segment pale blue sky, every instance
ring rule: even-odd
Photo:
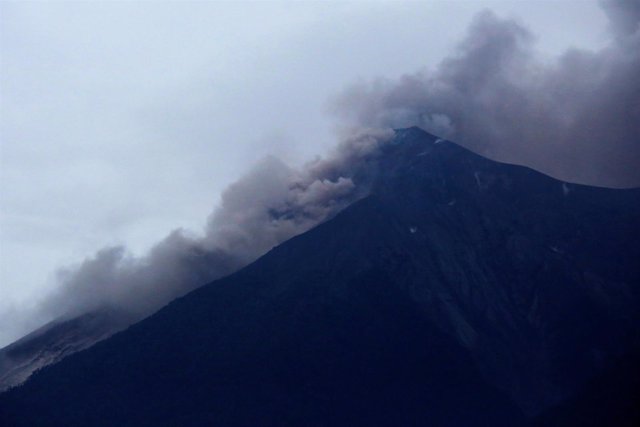
[[[263,155],[274,154],[296,164],[322,153],[333,144],[332,119],[325,114],[329,100],[351,83],[381,76],[392,78],[436,64],[462,37],[473,14],[486,7],[503,16],[516,18],[537,34],[539,50],[550,56],[571,46],[597,48],[606,42],[605,16],[593,1],[364,2],[325,2],[168,2],[0,2],[0,347],[38,323],[28,315],[30,307],[55,286],[54,273],[61,266],[77,263],[103,246],[123,243],[139,254],[174,228],[184,227],[198,233],[222,190]]]

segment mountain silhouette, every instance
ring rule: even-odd
[[[494,162],[416,128],[397,130],[394,140],[382,147],[378,168],[353,177],[370,185],[370,193],[326,222],[278,246],[252,264],[227,277],[202,286],[128,329],[37,372],[23,385],[0,395],[0,423],[17,426],[173,426],[206,425],[233,426],[518,426],[547,420],[549,425],[580,425],[572,415],[585,402],[601,409],[603,424],[623,416],[628,405],[614,405],[592,396],[595,384],[616,388],[615,363],[635,357],[640,339],[639,299],[640,275],[640,189],[614,190],[561,182],[525,167]]]

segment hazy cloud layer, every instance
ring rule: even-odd
[[[608,1],[602,5],[610,20],[611,39],[607,46],[597,51],[571,49],[552,61],[542,60],[534,49],[535,37],[515,20],[500,18],[490,11],[482,12],[474,19],[463,42],[433,70],[406,75],[398,80],[380,80],[351,87],[335,102],[336,113],[340,118],[367,126],[390,127],[420,126],[431,132],[453,140],[492,158],[530,166],[564,180],[604,186],[626,187],[640,184],[640,1]]]
[[[41,10],[32,28],[51,28],[26,46],[42,46],[54,39],[52,52],[68,52],[61,47],[70,45],[72,55],[34,55],[17,39],[13,58],[28,58],[27,66],[3,73],[11,83],[27,69],[33,73],[32,58],[47,58],[54,63],[38,63],[54,80],[29,74],[10,100],[23,100],[12,121],[26,117],[30,126],[18,127],[15,147],[27,147],[48,163],[64,166],[36,180],[33,173],[46,168],[29,157],[15,156],[14,165],[37,165],[27,173],[16,167],[12,188],[24,190],[30,182],[54,183],[67,176],[74,197],[80,184],[97,179],[97,186],[87,186],[93,210],[117,214],[104,227],[112,235],[116,223],[128,224],[132,218],[147,219],[164,209],[130,210],[144,190],[175,202],[164,208],[203,213],[202,189],[221,180],[211,170],[236,170],[241,160],[212,163],[213,154],[235,152],[234,144],[251,138],[268,126],[287,129],[311,147],[325,137],[311,121],[308,106],[357,75],[397,75],[418,65],[400,57],[416,58],[416,47],[428,51],[420,61],[436,60],[433,52],[468,22],[469,5],[462,3],[436,7],[435,2],[421,11],[378,7],[375,20],[345,21],[345,16],[363,18],[365,7],[350,15],[318,15],[315,10],[300,22],[287,12],[278,18],[258,12],[247,22],[244,9],[230,11],[237,17],[195,11],[197,15],[243,24],[229,33],[211,34],[207,30],[225,28],[205,19],[193,28],[190,18],[186,41],[175,36],[175,10],[163,11],[143,30],[128,22],[113,32],[124,16],[139,24],[150,10],[112,14],[103,26],[106,10],[90,10],[90,19],[76,19],[76,10],[65,11],[64,20],[51,19],[51,10]],[[566,179],[615,185],[637,183],[638,145],[638,2],[606,4],[612,36],[609,46],[597,52],[571,50],[552,63],[541,62],[533,49],[535,39],[518,23],[484,12],[475,19],[465,42],[432,71],[355,86],[341,97],[336,110],[350,126],[382,128],[416,125],[496,158],[523,163]],[[11,306],[0,313],[0,322],[22,332],[55,316],[79,314],[102,306],[118,307],[140,318],[197,286],[240,268],[283,241],[323,221],[366,192],[366,173],[374,173],[377,147],[391,136],[389,131],[364,131],[346,138],[327,159],[314,161],[302,168],[291,168],[275,158],[267,158],[224,192],[219,208],[210,214],[204,234],[196,235],[176,229],[143,256],[135,257],[123,246],[104,248],[80,264],[59,272],[57,290],[29,309]],[[600,22],[580,7],[565,8],[564,14],[548,15],[545,7],[526,17],[544,23],[545,34],[554,43],[572,33],[556,22],[571,13],[581,13],[581,21]],[[188,52],[198,61],[217,57],[214,92],[194,67],[165,67],[169,57],[182,57]],[[45,185],[47,219],[55,216],[50,199],[70,208],[58,216],[70,218],[67,235],[86,236],[74,206]],[[28,261],[34,245],[11,251],[20,276],[43,268]],[[118,115],[106,116],[95,100],[112,93],[138,94],[145,102],[115,96]],[[232,61],[217,51],[207,56],[198,48],[188,49],[184,46],[233,46]],[[147,98],[155,100],[160,92],[167,108],[160,116],[148,113]],[[194,83],[188,90],[166,78],[168,70],[192,70],[178,79]],[[133,174],[117,175],[113,166],[125,162],[134,173],[148,168],[141,182]],[[140,141],[139,129],[124,131],[129,120],[153,131],[148,141]],[[42,100],[47,88],[58,88],[74,96],[63,103],[58,95]],[[314,37],[299,39],[275,30],[292,25],[294,36],[304,28]],[[118,50],[106,49],[118,34],[117,46],[136,46],[125,59]],[[34,138],[22,133],[27,129],[43,135],[41,149],[31,149]],[[153,35],[149,46],[163,46],[156,52],[129,32]],[[76,75],[65,85],[68,67],[89,80],[80,87]],[[235,36],[242,33],[253,47],[254,39],[266,42],[248,50]],[[144,52],[155,66],[131,66]],[[138,76],[122,88],[111,76]],[[83,24],[57,40],[58,28],[68,28],[70,23]],[[42,248],[43,234],[31,225],[27,228]],[[194,175],[188,186],[172,188],[172,182]],[[258,37],[250,31],[259,22],[269,24]],[[56,234],[52,248],[62,254],[62,238]],[[251,150],[250,161],[273,149]],[[23,239],[26,234],[17,227],[4,227]],[[93,43],[83,44],[86,34],[94,34]],[[243,51],[250,66],[240,67]],[[98,167],[105,158],[111,159],[110,167]],[[76,175],[66,173],[76,164],[80,166]],[[422,44],[425,34],[439,34]],[[52,259],[48,248],[41,258]],[[118,185],[109,187],[110,175]],[[337,29],[335,22],[350,22]],[[126,105],[139,106],[132,110],[122,109]],[[75,123],[101,125],[76,127]],[[182,193],[194,196],[178,200]]]
[[[140,258],[132,257],[124,247],[105,248],[78,266],[59,273],[60,287],[40,308],[48,318],[79,314],[106,306],[130,313],[134,319],[148,314],[177,297],[207,282],[228,274],[252,261],[283,241],[307,230],[330,217],[351,202],[366,193],[365,179],[354,183],[354,173],[373,173],[378,147],[393,135],[392,131],[369,130],[356,132],[347,138],[325,159],[317,159],[297,171],[274,157],[265,159],[223,193],[221,206],[212,213],[203,236],[191,236],[181,230],[174,231],[154,247],[148,255]]]

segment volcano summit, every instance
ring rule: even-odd
[[[636,366],[640,332],[640,189],[605,189],[562,182],[525,167],[494,162],[416,128],[398,130],[369,165],[349,177],[358,188],[367,188],[355,201],[314,228],[284,242],[241,270],[194,290],[127,329],[36,373],[24,384],[0,395],[0,422],[14,426],[170,426],[201,425],[232,426],[479,426],[564,425],[634,425],[638,420],[633,401],[635,375],[620,375],[620,366]],[[618,400],[601,398],[614,389]]]

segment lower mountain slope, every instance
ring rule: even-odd
[[[536,418],[535,427],[558,427],[569,426],[592,427],[606,426],[627,427],[637,427],[640,423],[640,362],[640,354],[636,353],[629,354],[615,361],[613,365],[593,379],[577,394],[563,403],[544,412]]]
[[[36,374],[22,386],[0,395],[0,423],[18,426],[132,426],[209,425],[232,426],[309,425],[426,426],[518,426],[528,424],[533,416],[580,395],[598,375],[606,375],[612,363],[632,353],[639,343],[640,242],[640,191],[603,189],[563,183],[526,168],[493,162],[413,127],[398,131],[394,140],[383,147],[376,167],[356,179],[369,182],[372,193],[325,223],[277,247],[248,267],[180,298],[147,319]]]
[[[33,372],[50,364],[58,362],[69,355],[90,347],[96,343],[110,336],[117,331],[123,329],[130,323],[127,315],[114,310],[102,309],[74,317],[55,320],[47,324],[0,350],[0,392],[23,383]]]
[[[129,425],[133,426],[198,425],[424,425],[425,421],[438,426],[475,425],[508,426],[522,415],[506,397],[483,381],[463,348],[429,323],[419,305],[398,288],[397,278],[385,268],[387,254],[379,248],[397,245],[395,219],[374,199],[366,199],[318,229],[276,249],[247,269],[199,290],[169,305],[166,309],[106,341],[37,374],[23,386],[8,393],[4,404],[11,405],[8,416],[12,425]],[[345,247],[345,239],[356,243]]]

